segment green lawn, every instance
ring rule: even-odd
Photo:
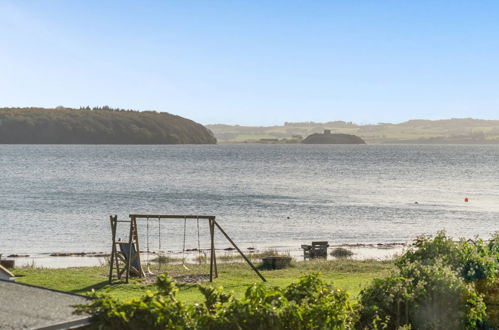
[[[87,294],[93,289],[99,292],[105,292],[118,299],[127,299],[140,296],[147,290],[155,290],[154,284],[148,284],[143,280],[133,279],[130,284],[118,283],[108,284],[107,279],[108,269],[104,267],[85,267],[83,268],[53,269],[25,268],[18,268],[14,270],[18,282],[64,291],[80,294]],[[267,280],[269,285],[278,286],[284,286],[294,281],[301,275],[313,271],[317,271],[321,273],[324,279],[331,282],[337,287],[348,291],[354,300],[357,296],[359,291],[373,279],[386,276],[394,266],[391,262],[369,261],[357,261],[346,260],[342,261],[314,261],[294,263],[292,267],[280,270],[268,271],[260,271]],[[219,264],[219,277],[214,281],[213,286],[222,286],[228,290],[234,292],[236,296],[241,295],[248,286],[261,280],[245,263],[235,262]],[[173,275],[198,274],[208,274],[208,265],[188,265],[188,270],[179,265],[163,265],[163,269]],[[179,284],[179,298],[184,301],[190,303],[203,301],[197,288],[197,284]]]

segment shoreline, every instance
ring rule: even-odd
[[[59,268],[90,267],[107,265],[107,261],[110,255],[109,253],[101,252],[54,252],[52,253],[22,254],[11,254],[1,257],[2,260],[14,260],[16,267],[47,268]],[[331,244],[328,249],[328,260],[337,260],[329,254],[334,248],[344,248],[353,252],[352,260],[388,260],[392,259],[403,251],[409,245],[405,243],[348,243],[346,244]],[[289,255],[296,261],[303,261],[303,249],[294,247],[277,247],[268,246],[264,247],[250,247],[242,250],[248,257],[257,256],[263,252],[271,250],[280,253]],[[166,251],[161,253],[162,256],[166,256],[169,261],[165,263],[181,263],[183,256],[188,263],[197,263],[196,258],[206,255],[207,249],[201,249],[201,253],[196,249],[190,249],[182,253],[182,251]],[[235,249],[231,247],[216,249],[217,253],[217,258],[224,262],[231,260],[236,261],[239,255]],[[160,253],[141,251],[142,262],[149,263],[160,254]]]

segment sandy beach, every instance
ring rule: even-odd
[[[56,252],[48,254],[19,255],[3,256],[2,259],[7,259],[14,260],[17,267],[54,268],[89,267],[107,265],[109,254],[104,252],[78,253],[67,253]],[[386,244],[379,243],[377,244],[351,244],[337,245],[331,244],[327,251],[330,252],[339,247],[347,249],[353,252],[351,259],[356,260],[389,260],[401,253],[404,249],[406,245],[402,243]],[[303,261],[303,250],[300,248],[284,248],[267,247],[263,248],[248,248],[242,250],[249,257],[255,254],[259,254],[265,251],[274,250],[282,254],[288,254],[297,262]],[[222,259],[221,262],[225,259],[237,260],[239,254],[231,247],[217,249],[217,257]],[[181,251],[167,251],[161,254],[169,259],[169,263],[180,263],[183,255]],[[185,252],[184,256],[187,263],[198,263],[197,258],[209,251],[201,252],[191,250]],[[153,259],[157,258],[158,254],[141,251],[142,263],[152,262]],[[335,258],[328,254],[328,260],[334,260]]]

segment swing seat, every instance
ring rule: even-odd
[[[136,249],[134,244],[132,244],[125,242],[117,242],[120,248],[121,256],[124,260],[125,261],[127,261],[130,254],[131,258],[130,270],[134,275],[139,276],[141,275],[141,267]]]

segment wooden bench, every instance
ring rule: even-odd
[[[302,250],[303,248],[304,254],[304,260],[309,259],[322,258],[326,259],[327,257],[327,249],[329,246],[328,241],[313,241],[311,245],[301,245]]]

